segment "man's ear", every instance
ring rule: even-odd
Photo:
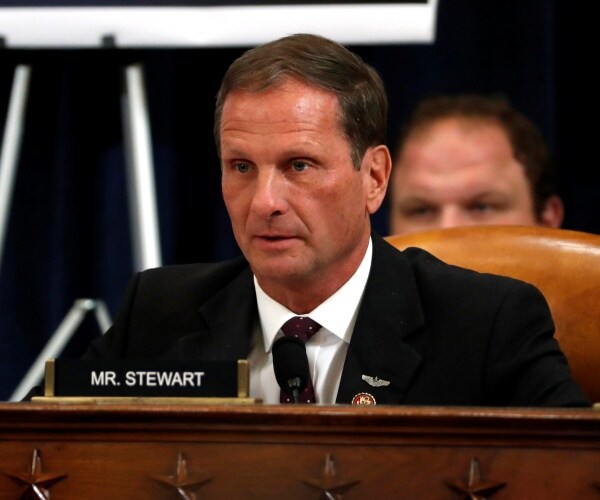
[[[564,205],[561,198],[557,195],[553,195],[546,200],[540,217],[540,225],[555,228],[561,227],[564,217]]]
[[[391,157],[389,150],[385,145],[379,145],[369,148],[366,152],[363,158],[361,169],[364,175],[366,197],[367,201],[367,208],[370,214],[375,213],[381,205],[385,197],[390,176],[392,164]]]

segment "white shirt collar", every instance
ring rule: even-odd
[[[351,278],[331,296],[305,316],[309,316],[342,340],[349,344],[360,303],[368,277],[371,265],[372,255],[372,242],[370,238],[368,247],[361,263]],[[254,283],[256,292],[258,309],[265,348],[265,352],[269,352],[276,337],[281,327],[287,320],[297,315],[273,299],[264,292],[254,276]]]

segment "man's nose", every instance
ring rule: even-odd
[[[252,202],[252,210],[259,215],[264,216],[269,216],[284,212],[287,205],[285,201],[285,194],[286,192],[285,183],[277,169],[266,169],[259,172],[255,185]]]
[[[471,224],[468,217],[465,214],[459,207],[453,206],[446,206],[448,207],[443,207],[440,211],[438,222],[440,228],[447,228],[467,225]]]

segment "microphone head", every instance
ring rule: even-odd
[[[273,362],[276,379],[281,389],[286,392],[292,392],[292,389],[296,389],[301,392],[306,386],[310,378],[310,374],[305,345],[303,341],[294,337],[281,337],[273,344]],[[295,387],[291,387],[289,383],[295,379],[299,379],[301,385],[297,386],[297,381],[294,382]]]

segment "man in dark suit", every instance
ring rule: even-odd
[[[546,301],[537,289],[523,282],[448,266],[421,249],[396,250],[371,231],[370,216],[382,205],[392,165],[386,141],[387,101],[383,84],[375,71],[342,45],[314,35],[293,35],[247,51],[229,67],[217,97],[214,135],[221,160],[223,196],[243,258],[224,263],[168,266],[139,273],[133,278],[112,329],[91,344],[86,359],[132,358],[176,358],[214,360],[249,358],[251,369],[250,395],[271,404],[280,401],[280,388],[273,373],[272,347],[283,334],[282,325],[294,317],[309,317],[317,323],[305,345],[317,403],[376,404],[589,406],[590,402],[571,378],[566,358],[553,337],[554,327]]]

